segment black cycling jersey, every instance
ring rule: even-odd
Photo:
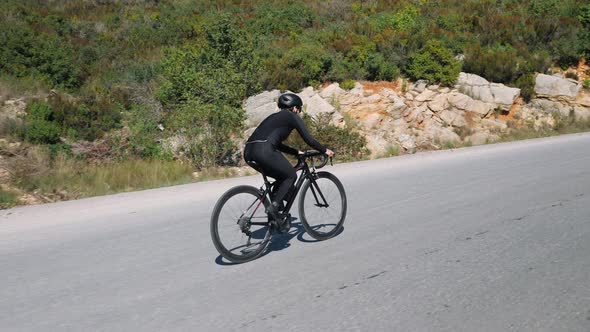
[[[298,115],[288,110],[282,110],[269,116],[260,124],[250,137],[247,142],[267,142],[271,144],[280,151],[287,153],[296,155],[299,152],[295,149],[285,145],[282,143],[289,135],[293,129],[296,129],[306,143],[313,148],[323,153],[326,153],[326,148],[314,139],[307,130],[303,121]]]

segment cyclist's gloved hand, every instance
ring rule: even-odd
[[[329,157],[333,157],[334,155],[334,151],[333,151],[330,149],[326,149],[326,150],[325,154],[329,156]]]

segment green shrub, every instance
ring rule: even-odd
[[[236,147],[231,138],[238,134],[245,116],[244,111],[240,108],[223,105],[203,104],[197,101],[189,101],[176,110],[169,121],[169,125],[173,131],[182,135],[186,138],[187,144],[183,146],[184,154],[190,159],[194,166],[200,169],[223,164],[225,160],[232,159],[228,157],[236,152]]]
[[[388,81],[392,80],[400,74],[399,68],[392,63],[386,60],[384,56],[380,53],[370,53],[367,57],[365,64],[365,69],[367,73],[366,79],[374,81],[377,80],[383,80]]]
[[[446,86],[451,86],[457,79],[462,66],[454,57],[451,50],[445,47],[440,41],[435,40],[431,40],[417,53],[411,57],[410,62],[406,71],[410,77],[416,80],[423,79],[427,80],[432,83],[439,83]]]
[[[519,58],[517,50],[512,47],[499,45],[493,48],[483,48],[478,44],[467,47],[465,58],[463,65],[463,70],[467,72],[479,75],[492,82],[508,84],[515,82],[520,75],[517,68],[523,68],[524,62]]]
[[[158,142],[161,133],[157,126],[163,121],[159,112],[153,110],[146,106],[134,106],[127,114],[127,121],[130,131],[130,151],[133,155],[145,158],[169,159]]]
[[[52,34],[40,34],[35,32],[32,27],[21,22],[12,20],[6,20],[0,23],[0,46],[0,71],[17,77],[36,76],[53,86],[70,89],[78,88],[81,83],[78,78],[78,72],[76,68],[73,49],[59,36]]]
[[[27,118],[37,120],[43,120],[47,121],[52,120],[52,109],[50,104],[43,102],[38,101],[34,101],[27,105]]]
[[[253,55],[253,46],[244,33],[233,26],[230,19],[224,16],[206,28],[206,44],[189,45],[176,49],[172,49],[163,63],[163,74],[165,81],[161,87],[159,94],[160,99],[170,107],[190,100],[214,104],[228,104],[232,106],[240,106],[244,98],[258,91],[257,76],[260,69],[258,61]]]
[[[354,88],[356,83],[354,80],[352,80],[348,79],[343,81],[339,84],[342,89],[346,90],[350,90]]]
[[[523,99],[524,101],[528,103],[534,96],[535,78],[533,74],[526,74],[518,78],[515,84],[519,89],[521,89],[520,95]]]
[[[582,84],[585,89],[590,89],[590,79],[584,79]]]
[[[108,131],[120,126],[121,118],[120,106],[118,106],[105,97],[99,97],[99,100],[94,100],[98,97],[87,97],[87,102],[72,99],[60,94],[55,94],[49,100],[52,110],[52,120],[59,125],[62,135],[67,136],[73,139],[82,139],[92,141],[103,136]],[[113,98],[112,94],[109,98]]]
[[[18,201],[15,193],[11,191],[3,190],[5,189],[0,188],[0,209],[5,209],[10,208],[17,204]]]
[[[330,124],[331,115],[327,114],[321,115],[316,119],[311,118],[308,114],[304,114],[303,119],[311,134],[317,141],[334,150],[337,155],[337,159],[342,161],[362,159],[370,154],[366,146],[366,139],[351,128],[340,128]],[[306,150],[311,149],[302,139],[299,135],[295,134],[289,137],[287,144],[301,150]]]
[[[32,120],[27,121],[26,133],[25,136],[26,140],[32,143],[37,144],[55,144],[60,142],[60,128],[54,122],[43,120],[32,119]]]

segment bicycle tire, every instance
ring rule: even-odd
[[[243,185],[232,188],[223,194],[217,202],[213,210],[210,223],[210,231],[212,240],[215,247],[220,254],[229,261],[237,263],[242,263],[255,259],[261,255],[270,241],[272,230],[265,211],[269,204],[268,200],[257,188]],[[243,231],[242,224],[247,226],[255,218],[259,221],[256,226],[260,228],[248,234]],[[229,241],[228,237],[234,235],[242,241],[246,239],[246,245],[241,245],[237,246],[229,245]],[[261,240],[253,247],[249,244],[254,233]],[[221,228],[223,228],[223,235],[220,235]],[[267,227],[260,225],[265,223]]]
[[[338,234],[342,229],[346,217],[347,207],[347,200],[345,191],[343,186],[339,179],[331,173],[327,172],[317,172],[315,175],[315,182],[324,196],[330,206],[326,207],[319,206],[316,199],[323,200],[319,194],[314,195],[312,189],[317,190],[316,185],[311,182],[308,178],[303,185],[300,194],[298,208],[301,221],[307,233],[316,240],[326,240]],[[320,217],[322,223],[317,225],[311,222],[319,222]],[[330,229],[325,232],[324,229]]]

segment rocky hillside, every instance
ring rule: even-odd
[[[520,97],[520,89],[490,82],[479,76],[462,72],[454,88],[447,88],[421,81],[410,84],[400,81],[383,83],[357,82],[353,89],[346,91],[336,83],[325,86],[318,90],[308,87],[300,93],[306,106],[306,112],[313,117],[323,114],[330,114],[332,123],[341,126],[351,126],[365,137],[372,157],[381,156],[390,146],[397,146],[406,152],[437,149],[447,146],[478,145],[498,141],[501,135],[517,128],[537,129],[555,126],[556,119],[574,116],[576,120],[590,119],[590,93],[577,81],[558,74],[553,76],[542,74],[536,75],[535,88],[536,97],[526,104]],[[263,118],[276,111],[276,101],[280,93],[278,89],[249,97],[244,106],[248,116],[246,138]]]
[[[590,123],[590,91],[579,82],[559,74],[553,75],[540,74],[536,76],[534,90],[536,97],[525,104],[520,89],[490,82],[475,74],[461,73],[454,88],[431,85],[424,81],[410,82],[401,79],[393,82],[356,82],[353,89],[344,90],[338,83],[327,84],[318,89],[308,87],[298,93],[304,101],[306,112],[311,118],[327,120],[336,128],[343,128],[364,138],[371,158],[391,155],[390,151],[403,153],[491,143],[520,130],[542,130],[552,132],[564,119],[569,123]],[[0,194],[13,195],[3,199],[4,207],[16,204],[31,204],[84,197],[79,191],[88,189],[86,184],[64,185],[62,180],[55,178],[56,186],[52,189],[25,189],[19,184],[25,177],[51,174],[52,164],[47,162],[47,156],[40,147],[16,140],[10,135],[11,129],[27,115],[27,98],[0,100],[0,127],[6,138],[0,138]],[[248,98],[243,105],[246,115],[244,134],[237,143],[237,150],[229,164],[243,166],[241,155],[244,141],[264,118],[277,110],[276,101],[282,92],[273,89]],[[85,143],[95,154],[84,153],[85,159],[101,165],[103,156],[108,156],[128,142],[129,129],[125,127],[114,133],[114,137],[120,139],[108,143],[103,139],[92,142],[73,142],[71,152],[78,156],[80,144]],[[182,144],[191,144],[181,131],[171,131],[172,136],[162,136],[158,143],[182,161]],[[577,73],[581,81],[589,76],[590,70]],[[249,168],[234,168],[230,173],[239,174]],[[331,146],[337,142],[325,141]],[[107,187],[115,185],[107,183]]]

